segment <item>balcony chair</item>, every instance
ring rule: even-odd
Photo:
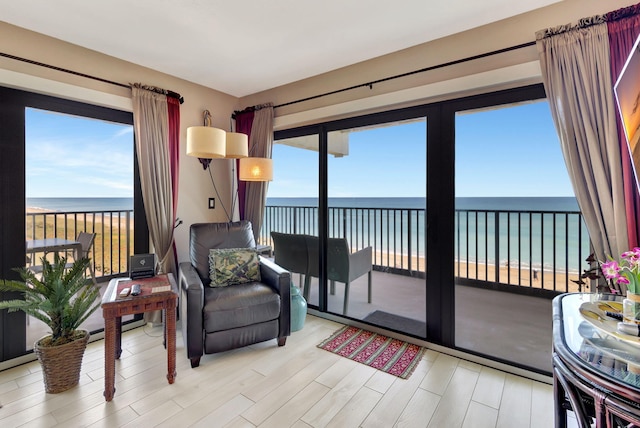
[[[90,258],[90,253],[95,239],[96,233],[79,232],[77,236],[76,241],[80,242],[81,246],[81,250],[79,256],[82,258]],[[94,269],[94,263],[92,259],[89,264],[89,268],[93,284],[97,287],[97,282]],[[73,262],[71,261],[66,264],[65,268],[69,269],[73,266]],[[75,260],[76,255],[72,255],[73,259]]]
[[[276,264],[259,255],[260,280],[224,286],[211,287],[209,259],[210,249],[256,249],[251,223],[247,221],[228,223],[202,223],[190,225],[189,262],[181,262],[179,266],[180,300],[180,317],[187,355],[193,368],[198,367],[202,355],[221,352],[276,338],[278,346],[285,345],[286,337],[290,335],[290,273]]]
[[[352,282],[366,273],[368,277],[368,303],[372,303],[372,250],[370,246],[351,253],[348,242],[345,238],[328,238],[327,259],[327,277],[330,282],[330,293],[335,295],[335,282],[345,283],[343,306],[343,314],[347,315],[348,307],[350,286]],[[272,231],[271,235],[274,243],[275,256],[274,261],[287,269],[304,275],[304,288],[303,295],[308,301],[310,289],[310,281],[312,277],[319,277],[319,238],[315,236],[298,234],[285,234]],[[307,260],[305,265],[304,260],[305,255]]]
[[[274,254],[274,262],[278,265],[286,269],[292,273],[297,273],[301,275],[300,287],[302,288],[303,282],[307,284],[309,259],[306,239],[306,235],[278,233],[279,232],[272,232],[271,235],[274,246],[277,250]],[[308,294],[304,296],[308,301]]]

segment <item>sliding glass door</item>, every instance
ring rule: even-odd
[[[307,237],[314,237],[317,241],[319,234],[318,230],[319,200],[318,194],[319,172],[318,162],[319,150],[319,134],[303,134],[286,138],[275,139],[273,147],[272,156],[274,163],[274,179],[269,186],[264,220],[261,232],[264,242],[270,242],[273,248],[275,260],[292,273],[292,282],[298,287],[310,306],[319,306],[317,288],[318,278],[307,274],[308,270],[309,260],[306,244]],[[284,235],[280,240],[272,236],[272,232]],[[299,245],[292,242],[300,242]]]
[[[133,125],[68,114],[43,109],[25,108],[25,176],[26,214],[27,267],[37,272],[41,270],[43,256],[51,263],[55,253],[68,258],[74,256],[73,251],[52,251],[45,246],[39,251],[30,251],[32,245],[43,239],[53,239],[75,241],[81,232],[94,234],[88,253],[94,274],[105,287],[110,276],[127,275],[128,259],[133,252],[134,152]],[[32,349],[33,343],[47,333],[47,326],[35,318],[27,317],[27,350]],[[81,327],[91,332],[104,329],[104,322],[101,312],[97,311],[84,322]],[[100,153],[109,153],[109,156],[96,156]],[[88,279],[92,278],[91,271],[87,270]]]
[[[524,367],[546,372],[551,372],[551,298],[560,292],[577,291],[581,264],[588,254],[589,243],[587,234],[580,235],[583,228],[578,207],[564,163],[559,142],[546,99],[524,99],[515,92],[501,98],[488,96],[472,99],[455,111],[455,185],[456,199],[454,244],[455,248],[455,345],[460,348]]]
[[[54,237],[60,232],[65,237],[74,238],[81,228],[84,232],[89,226],[86,220],[90,215],[76,214],[61,221],[58,215],[50,215],[46,220],[43,213],[38,217],[33,211],[27,216],[27,207],[34,211],[33,205],[43,205],[37,201],[29,203],[27,196],[77,196],[96,197],[105,196],[105,186],[121,187],[120,180],[108,180],[100,171],[110,171],[111,178],[118,173],[123,162],[128,162],[127,181],[128,200],[134,211],[143,212],[143,207],[132,137],[132,113],[6,88],[0,88],[0,152],[0,176],[0,279],[20,279],[15,269],[26,265],[26,240],[44,236],[36,235],[47,233],[47,237]],[[33,320],[27,320],[24,313],[2,310],[0,314],[0,363],[20,357],[28,353],[38,332],[29,335],[28,330],[39,325]],[[147,252],[149,247],[148,230],[144,214],[128,218],[136,225],[131,227],[133,235],[128,237],[124,246],[138,252]],[[112,246],[115,241],[112,233],[109,238],[102,240],[108,254],[95,261],[98,272],[104,276],[121,272],[119,262],[114,261],[122,252]],[[100,232],[108,234],[116,223],[122,223],[121,218],[117,215],[101,218]],[[99,129],[109,128],[111,133],[100,140],[101,148],[95,146],[97,134],[79,123],[93,123]],[[118,137],[128,138],[128,153],[126,159],[119,157],[115,145]],[[47,121],[52,118],[59,119],[66,124],[56,133]],[[79,165],[88,165],[83,175],[69,174]],[[0,299],[20,298],[14,293],[1,293]],[[92,331],[100,328],[101,322],[96,319],[96,324],[89,327]],[[48,207],[56,212],[63,211],[64,207]],[[70,137],[82,139],[71,142]],[[98,259],[96,252],[91,255]]]
[[[331,131],[327,135],[328,242],[327,247],[328,311],[419,337],[426,336],[426,303],[425,276],[426,256],[425,233],[426,180],[426,118],[417,118]]]
[[[287,195],[284,185],[313,183],[317,190],[307,190],[313,201],[314,229],[289,228],[313,236],[316,241],[310,282],[309,301],[311,307],[424,340],[428,342],[550,374],[551,299],[562,292],[579,290],[575,282],[588,254],[589,240],[570,186],[542,85],[531,86],[335,121],[275,133],[277,142],[304,136],[314,141],[305,162],[300,163],[298,157],[274,150],[274,157],[285,173],[271,184],[281,197]],[[286,216],[291,224],[300,224],[297,216]],[[315,181],[308,174],[318,174]],[[297,170],[293,177],[287,172]]]

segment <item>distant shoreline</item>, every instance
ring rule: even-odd
[[[37,213],[54,212],[56,212],[48,209],[37,207],[26,207],[26,213]]]
[[[134,204],[133,197],[52,197],[36,198],[26,197],[26,204],[27,210],[34,209],[43,211],[60,212],[108,211],[132,211]]]

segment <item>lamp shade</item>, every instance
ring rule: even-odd
[[[239,179],[245,181],[273,181],[273,163],[272,159],[256,157],[248,157],[240,159],[239,172]]]
[[[248,138],[247,134],[240,133],[234,132],[226,132],[226,158],[246,158],[248,155]]]
[[[209,159],[220,158],[224,158],[226,153],[226,131],[217,128],[206,126],[195,126],[187,128],[187,155],[196,157]]]

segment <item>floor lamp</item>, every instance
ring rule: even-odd
[[[238,179],[242,181],[264,182],[273,180],[273,163],[272,159],[260,157],[248,157],[248,136],[242,133],[225,131],[211,126],[211,113],[206,109],[203,113],[203,126],[195,126],[187,128],[187,155],[199,158],[204,170],[208,170],[215,193],[230,223],[234,214],[235,205],[238,195],[238,188],[235,171],[235,159],[239,159],[239,170]],[[232,167],[233,184],[235,188],[230,212],[226,209],[217,189],[211,170],[210,164],[212,159],[234,159]]]
[[[230,223],[232,220],[233,212],[235,208],[235,195],[232,201],[231,212],[227,211],[217,189],[211,170],[210,164],[212,159],[234,159],[232,169],[232,173],[237,196],[237,183],[235,183],[235,159],[242,159],[248,157],[248,137],[245,133],[229,132],[211,126],[211,113],[206,109],[203,113],[204,121],[204,126],[195,126],[187,128],[187,155],[190,156],[198,157],[203,166],[203,169],[208,170],[214,190],[219,201]]]

